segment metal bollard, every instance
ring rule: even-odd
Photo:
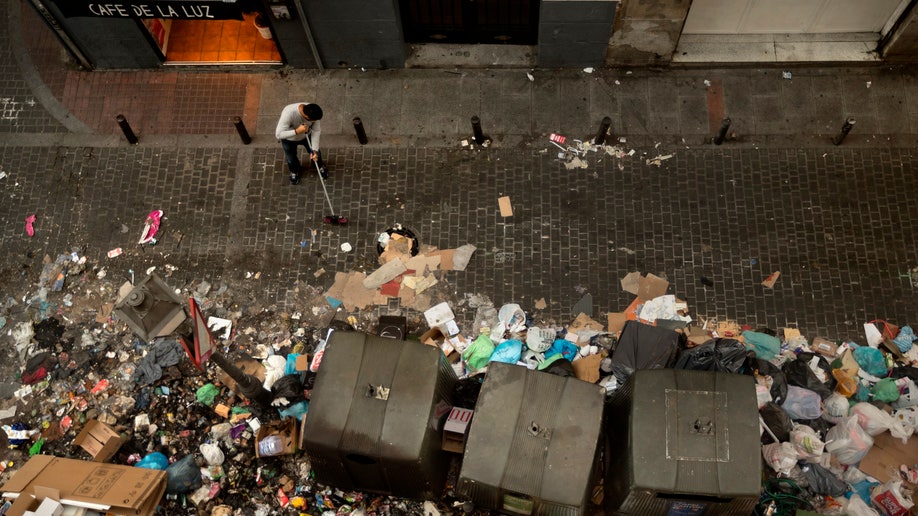
[[[358,117],[353,117],[353,123],[354,127],[358,140],[361,145],[364,145],[368,143],[368,139],[364,129],[361,119]]]
[[[120,114],[116,116],[116,120],[118,124],[123,132],[127,140],[131,144],[138,144],[138,139],[132,130],[129,124],[126,119],[123,115]]]
[[[252,140],[245,127],[243,122],[241,118],[237,116],[233,118],[233,123],[244,145],[250,144]]]
[[[485,138],[482,131],[480,120],[478,116],[472,116],[471,121],[473,132],[473,138],[475,142],[480,145],[484,144]]]
[[[611,117],[604,117],[601,122],[600,128],[594,140],[594,145],[603,145],[605,141],[606,136],[611,125]]]
[[[721,145],[725,138],[729,129],[731,122],[731,118],[724,118],[720,129],[718,133],[715,137],[713,141],[714,145]]]
[[[842,127],[840,134],[833,138],[833,144],[837,146],[841,144],[852,128],[856,122],[855,118],[848,117],[845,121]]]

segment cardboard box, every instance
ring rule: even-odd
[[[287,418],[282,421],[277,421],[264,424],[259,427],[255,436],[255,449],[257,457],[262,457],[260,443],[265,439],[271,436],[279,436],[281,445],[281,452],[273,454],[270,456],[294,454],[298,448],[299,442],[297,438],[298,433],[297,422],[296,418]]]
[[[910,465],[918,463],[918,441],[914,436],[909,438],[908,443],[902,443],[901,439],[894,438],[888,431],[874,437],[874,444],[858,465],[858,469],[884,483],[894,478],[898,478],[897,471],[901,463]]]
[[[65,506],[86,507],[120,516],[152,516],[165,491],[167,475],[165,471],[62,458],[46,455],[35,455],[0,489],[6,495],[18,496],[5,516],[24,516],[27,511],[35,511],[46,497],[60,502]]]
[[[94,419],[87,422],[82,430],[73,441],[73,445],[80,446],[92,456],[94,462],[106,462],[118,451],[125,441],[118,432],[109,426],[97,420]]]
[[[815,352],[829,358],[835,358],[838,348],[837,343],[821,337],[815,337],[810,348]]]
[[[440,348],[443,353],[451,363],[458,363],[462,357],[456,350],[453,344],[443,333],[438,327],[432,327],[420,336],[420,340],[423,344]],[[467,339],[460,334],[453,338],[460,343],[467,344]]]
[[[474,410],[457,407],[453,407],[444,425],[441,448],[445,451],[463,454],[465,447],[465,439],[468,426],[474,414]]]

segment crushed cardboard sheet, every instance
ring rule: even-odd
[[[509,195],[498,198],[498,204],[501,217],[510,217],[513,215],[513,211]]]
[[[408,270],[405,262],[398,260],[392,260],[387,262],[364,279],[363,284],[364,288],[369,289],[375,289],[380,287],[384,284],[394,279]]]
[[[602,324],[588,316],[586,313],[580,313],[567,328],[568,331],[574,333],[579,333],[585,330],[589,330],[601,332],[605,330]]]

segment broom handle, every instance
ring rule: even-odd
[[[310,155],[310,161],[313,161],[318,175],[322,185],[323,191],[331,212],[331,216],[335,217],[335,211],[330,200],[324,180],[322,176],[321,171],[317,162],[312,160]],[[311,150],[312,148],[311,139],[308,133],[306,134],[307,141]]]

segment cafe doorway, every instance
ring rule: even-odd
[[[283,60],[270,28],[264,22],[260,15],[246,13],[241,20],[207,20],[151,18],[141,20],[163,56],[165,65],[223,65],[282,64]]]

